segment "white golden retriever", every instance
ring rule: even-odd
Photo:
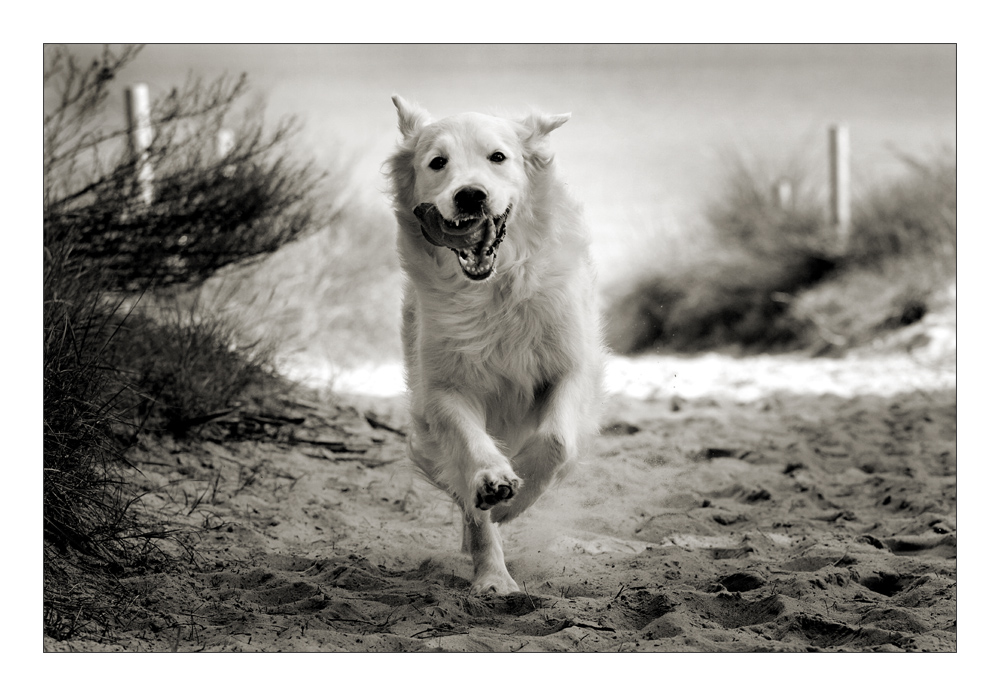
[[[406,277],[402,330],[412,423],[407,445],[411,459],[435,484],[452,495],[464,513],[463,549],[473,555],[473,594],[518,592],[518,586],[507,570],[497,524],[512,519],[529,507],[555,479],[561,478],[596,428],[601,391],[603,349],[588,236],[579,208],[555,173],[548,134],[568,121],[569,115],[530,115],[518,121],[471,112],[435,121],[422,109],[394,95],[402,143],[387,163],[399,228],[398,251]]]

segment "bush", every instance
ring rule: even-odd
[[[808,192],[803,175],[771,176],[736,158],[719,198],[709,207],[710,240],[705,254],[669,271],[643,280],[613,304],[608,316],[608,335],[611,348],[623,354],[658,348],[690,352],[726,347],[756,350],[797,347],[800,342],[801,322],[787,313],[787,297],[798,289],[815,283],[834,267],[820,203]],[[781,205],[774,194],[774,183],[785,178],[800,195],[787,205]]]
[[[840,349],[864,343],[880,333],[919,321],[930,308],[934,295],[954,278],[957,234],[956,169],[953,157],[944,155],[926,162],[909,159],[910,171],[904,178],[866,193],[856,201],[852,229],[845,248],[839,250],[835,234],[824,222],[823,206],[815,195],[800,196],[791,207],[779,206],[771,194],[772,177],[738,161],[732,167],[722,196],[709,209],[710,249],[698,259],[643,280],[613,304],[608,314],[609,342],[614,350],[626,354],[655,348],[685,352],[724,348],[758,351],[810,348],[814,350]]]
[[[792,314],[812,329],[805,336],[813,351],[834,352],[867,343],[881,334],[916,323],[932,310],[941,309],[939,296],[955,280],[957,252],[957,171],[953,155],[946,153],[923,162],[907,157],[908,172],[903,178],[872,190],[857,202],[852,233],[836,274],[797,297],[791,306]]]
[[[333,219],[313,195],[320,177],[310,164],[296,165],[284,151],[293,123],[285,121],[272,131],[265,130],[259,110],[249,112],[234,125],[235,147],[223,158],[216,156],[214,138],[247,88],[244,77],[207,84],[195,80],[152,104],[152,117],[156,135],[147,155],[156,173],[155,197],[148,204],[136,194],[136,158],[123,144],[126,133],[106,127],[103,112],[115,75],[137,55],[138,49],[105,50],[90,63],[80,63],[67,48],[47,46],[45,70],[43,320],[44,442],[43,515],[45,574],[44,596],[46,632],[63,638],[76,627],[80,595],[69,586],[107,588],[105,578],[77,573],[96,568],[119,571],[163,557],[155,542],[162,533],[142,529],[136,518],[137,499],[123,483],[128,448],[141,427],[149,423],[182,434],[271,383],[270,352],[265,342],[246,343],[234,321],[201,311],[201,307],[178,299],[198,295],[196,288],[220,269],[257,260]]]
[[[730,347],[759,351],[801,347],[802,321],[787,313],[788,295],[824,276],[834,266],[829,259],[797,249],[778,256],[759,256],[739,251],[723,252],[703,260],[703,267],[682,269],[669,275],[647,280],[615,303],[607,318],[610,348],[620,353],[629,354],[652,348],[667,348],[681,352],[693,352]]]
[[[123,319],[111,350],[117,371],[143,392],[133,392],[129,410],[146,428],[154,431],[165,430],[176,436],[183,436],[193,429],[241,406],[249,393],[275,387],[278,381],[273,366],[273,347],[262,341],[244,343],[246,332],[231,318],[201,311],[196,295],[195,301],[184,304],[172,298],[161,302],[159,307],[144,308]]]
[[[919,257],[939,262],[943,268],[955,264],[957,245],[957,166],[953,153],[944,152],[923,162],[911,157],[904,158],[909,171],[902,179],[871,190],[857,202],[852,223],[852,231],[844,261],[844,265],[876,268],[899,257]]]
[[[45,78],[53,108],[46,116],[45,155],[45,226],[48,236],[71,240],[74,260],[80,266],[98,266],[112,289],[136,291],[163,285],[202,282],[223,266],[248,261],[270,253],[307,232],[329,223],[333,215],[311,196],[322,177],[310,164],[295,164],[282,149],[296,127],[293,120],[284,120],[271,132],[264,127],[261,108],[249,110],[232,125],[233,147],[225,156],[217,154],[217,137],[248,88],[245,76],[205,84],[197,79],[153,102],[150,109],[154,138],[144,155],[122,146],[128,133],[101,127],[108,87],[117,72],[137,55],[130,48],[117,55],[107,51],[87,68],[81,68],[68,50],[53,46]],[[150,203],[140,201],[136,173],[141,156],[156,174]]]

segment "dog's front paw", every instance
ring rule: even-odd
[[[474,596],[481,596],[498,595],[502,596],[522,592],[505,568],[501,571],[490,573],[485,573],[480,576],[475,577],[470,588],[470,593]]]
[[[481,510],[488,510],[498,504],[509,500],[515,496],[522,482],[512,471],[508,473],[501,473],[485,470],[478,473],[474,479],[473,484],[475,492],[475,507]]]

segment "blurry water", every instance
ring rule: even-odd
[[[357,194],[378,206],[387,206],[379,167],[395,143],[395,115],[389,96],[396,91],[440,116],[466,110],[518,111],[529,104],[551,112],[573,112],[572,120],[553,135],[563,176],[587,206],[602,278],[611,279],[646,261],[648,242],[657,236],[697,233],[700,212],[715,190],[725,154],[734,151],[770,162],[794,158],[810,164],[820,184],[825,176],[825,130],[831,122],[847,122],[851,127],[854,179],[860,187],[895,173],[902,167],[893,150],[919,156],[956,144],[956,48],[948,45],[894,46],[363,46],[207,46],[153,45],[121,76],[125,82],[147,81],[154,92],[182,83],[189,72],[209,77],[246,71],[254,87],[266,97],[270,116],[296,114],[306,121],[302,144],[325,168],[347,163],[355,173]]]

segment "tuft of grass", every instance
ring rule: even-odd
[[[925,160],[902,157],[909,170],[901,179],[873,188],[856,202],[851,234],[845,254],[844,265],[876,269],[898,258],[925,258],[933,261],[943,268],[949,264],[953,265],[957,256],[957,163],[953,152],[944,151]]]
[[[753,162],[734,154],[728,157],[726,174],[719,195],[707,205],[707,218],[713,240],[718,247],[741,249],[759,259],[775,255],[792,257],[798,254],[829,255],[831,248],[823,204],[815,187],[811,183],[803,165],[793,160],[779,165],[770,165],[763,161]],[[786,185],[790,197],[783,202],[778,189]]]
[[[160,544],[170,533],[146,528],[139,520],[141,497],[124,481],[131,466],[127,452],[142,427],[157,427],[181,435],[274,387],[273,349],[266,340],[248,338],[234,317],[210,311],[199,300],[198,286],[221,269],[257,260],[337,219],[315,195],[320,176],[310,163],[298,165],[284,149],[293,125],[287,120],[271,132],[252,114],[235,124],[236,144],[226,155],[215,154],[213,140],[247,86],[244,77],[204,85],[197,80],[153,102],[155,139],[147,154],[157,171],[155,197],[146,205],[135,196],[135,157],[124,148],[125,132],[109,127],[103,112],[115,75],[138,54],[138,48],[109,49],[90,60],[78,60],[70,49],[49,45],[45,52],[43,287],[44,474],[43,478],[44,616],[46,634],[66,638],[91,618],[105,627],[114,612],[115,577],[168,559]],[[183,547],[189,542],[169,537]]]
[[[152,431],[165,430],[176,436],[186,435],[193,429],[241,406],[251,393],[276,387],[278,380],[275,372],[273,346],[263,340],[248,341],[238,322],[229,316],[201,311],[196,293],[193,301],[186,302],[176,297],[168,298],[134,312],[124,320],[113,348],[113,358],[119,372],[135,387],[130,405],[132,417]]]
[[[787,296],[817,281],[834,268],[820,202],[810,194],[803,175],[793,168],[789,174],[774,175],[735,157],[719,198],[710,205],[707,216],[711,232],[703,253],[661,273],[644,279],[612,303],[608,316],[608,336],[611,349],[627,354],[655,348],[692,352],[729,347],[755,351],[799,347],[803,322],[787,313]],[[775,192],[775,186],[783,179],[799,193],[783,206]]]
[[[370,361],[389,360],[399,358],[399,305],[402,294],[402,279],[395,248],[395,222],[388,211],[361,203],[348,204],[334,223],[308,238],[291,243],[254,267],[220,274],[206,283],[206,310],[247,315],[247,335],[255,340],[267,337],[281,337],[275,349],[280,359],[302,357],[348,368]]]
[[[117,378],[114,367],[108,360],[108,347],[113,343],[121,322],[115,318],[120,307],[97,291],[101,279],[66,269],[68,254],[62,245],[47,245],[43,277],[43,378],[44,400],[43,427],[44,476],[43,481],[43,527],[45,540],[61,548],[72,548],[113,562],[128,551],[118,540],[128,506],[117,487],[116,471],[127,462],[120,434],[122,402],[126,388]]]
[[[878,268],[867,266],[849,267],[835,274],[825,281],[805,290],[791,300],[790,314],[801,322],[803,343],[815,354],[838,354],[846,349],[867,344],[878,336],[919,322],[929,313],[938,309],[939,298],[950,282],[948,270],[933,259],[913,255],[895,259],[883,259]]]
[[[852,231],[843,245],[825,222],[822,202],[796,176],[785,177],[805,192],[786,206],[778,205],[772,187],[775,177],[738,161],[732,166],[722,196],[709,207],[710,236],[706,251],[699,257],[642,280],[612,304],[608,314],[609,344],[621,354],[659,348],[684,352],[730,348],[743,351],[763,351],[808,348],[818,351],[837,350],[866,343],[879,334],[918,322],[932,307],[937,294],[954,279],[957,231],[956,169],[953,157],[946,154],[924,161],[908,158],[909,175],[864,193],[856,202]]]
[[[43,269],[43,574],[43,624],[46,635],[65,639],[93,620],[106,624],[116,612],[113,606],[120,596],[115,578],[123,569],[162,561],[155,534],[141,527],[136,516],[138,498],[123,482],[123,473],[131,464],[126,455],[134,430],[125,414],[130,386],[122,380],[110,356],[126,313],[123,301],[111,299],[101,291],[105,280],[98,274],[83,272],[72,263],[64,244],[47,236]]]

